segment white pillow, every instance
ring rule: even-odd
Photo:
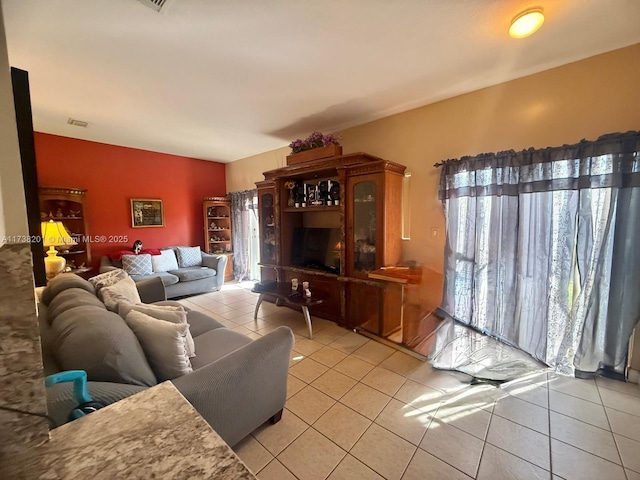
[[[167,321],[173,323],[182,323],[187,324],[187,314],[182,306],[164,306],[143,304],[143,303],[134,305],[129,303],[121,302],[118,307],[118,313],[125,320],[130,311],[138,311],[159,320]],[[189,329],[187,331],[186,339],[187,343],[187,353],[189,358],[196,357],[195,348],[195,344]]]
[[[202,265],[202,259],[200,247],[177,247],[178,253],[178,261],[181,268],[200,266]]]
[[[127,276],[125,279],[121,280],[115,284],[110,286],[101,288],[98,295],[109,311],[118,312],[118,304],[121,302],[125,302],[134,304],[141,303],[141,300],[135,283],[132,278]]]
[[[101,288],[106,287],[113,285],[123,279],[128,277],[128,274],[124,270],[120,269],[116,269],[97,275],[88,279],[88,280],[94,287],[97,293]]]
[[[130,275],[151,275],[153,272],[152,268],[151,255],[149,254],[140,254],[136,255],[123,255],[122,258],[123,269]]]
[[[173,249],[166,250],[161,250],[161,255],[155,255],[151,256],[151,260],[153,272],[164,272],[172,270],[176,270],[179,269],[177,259],[175,253]]]
[[[145,314],[134,310],[127,315],[125,321],[134,332],[156,377],[159,382],[176,378],[189,373],[193,371],[186,349],[186,333],[189,328],[189,324],[178,324],[156,319]]]

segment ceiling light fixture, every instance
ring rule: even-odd
[[[526,10],[514,17],[509,28],[509,35],[514,38],[524,38],[529,36],[538,30],[542,25],[544,21],[543,9],[540,7],[535,7]]]

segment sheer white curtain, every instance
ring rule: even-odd
[[[255,233],[253,225],[256,220],[253,219],[257,214],[257,190],[249,190],[229,193],[231,200],[231,209],[233,233],[233,268],[234,278],[238,281],[250,280],[254,278],[257,266],[252,266],[257,263],[255,245],[255,240],[252,240]]]
[[[640,133],[630,132],[602,137],[597,141],[551,149],[489,154],[445,162],[442,171],[440,195],[444,202],[447,231],[445,259],[445,290],[442,309],[456,319],[517,346],[563,373],[590,373],[607,370],[623,374],[629,336],[640,316],[640,253]]]

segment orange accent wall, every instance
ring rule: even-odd
[[[103,235],[108,236],[127,236],[128,242],[91,243],[92,263],[97,272],[101,256],[131,246],[136,239],[141,239],[145,248],[156,248],[172,245],[204,245],[203,231],[202,202],[204,196],[226,196],[225,164],[106,144],[35,132],[35,144],[38,181],[41,186],[72,187],[86,189],[86,214],[89,234],[93,237]],[[150,198],[163,200],[165,227],[131,228],[130,198]]]

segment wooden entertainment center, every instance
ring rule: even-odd
[[[354,153],[301,163],[290,164],[286,167],[264,172],[265,181],[257,182],[260,233],[261,279],[288,282],[293,278],[310,283],[310,290],[323,296],[326,300],[311,311],[313,315],[329,319],[348,328],[361,327],[377,335],[388,336],[401,327],[398,315],[387,313],[398,308],[402,301],[385,282],[369,278],[368,273],[383,266],[396,265],[401,259],[401,212],[402,187],[405,166],[363,153]],[[326,247],[326,254],[320,262],[305,262],[300,243],[321,243],[312,234],[329,231],[323,237]]]

